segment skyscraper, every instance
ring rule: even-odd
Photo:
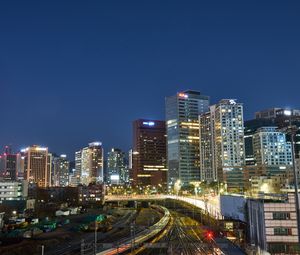
[[[54,186],[65,187],[69,185],[69,162],[67,159],[66,155],[63,154],[58,157],[54,157],[53,160],[53,170],[54,182],[53,184]]]
[[[13,153],[10,147],[11,146],[5,146],[5,148],[4,152],[0,157],[1,163],[0,161],[1,167],[1,171],[0,169],[1,175],[0,177],[4,179],[5,180],[9,180],[13,181],[17,180],[19,167],[20,163],[20,154],[18,153]]]
[[[116,148],[112,148],[111,151],[108,152],[107,163],[108,181],[113,184],[127,183],[129,180],[128,171],[128,167],[126,163],[126,160],[125,153],[120,150],[121,149]]]
[[[90,145],[78,151],[75,154],[75,175],[79,175],[80,177],[80,183],[87,185],[92,182],[103,182],[103,162],[104,164],[103,157],[103,150],[102,143],[100,142],[93,142],[88,144]]]
[[[70,180],[70,184],[72,184],[72,186],[76,186],[80,183],[81,177],[81,153],[82,151],[80,150],[76,152],[75,153],[75,168],[72,172],[72,177],[71,175],[72,183]]]
[[[161,185],[165,186],[166,184],[167,169],[166,148],[166,130],[164,121],[139,119],[133,122],[133,151],[132,155],[133,157],[132,176],[134,185],[155,185],[153,186]]]
[[[212,121],[210,111],[199,116],[199,129],[200,137],[199,135],[200,143],[200,177],[202,181],[206,181],[211,182],[216,181],[217,177],[216,169],[213,168],[213,163],[214,151],[213,153],[214,143],[212,134],[213,130]]]
[[[208,181],[217,180],[221,182],[225,182],[229,188],[237,188],[242,187],[243,183],[243,167],[245,163],[244,140],[243,109],[243,105],[232,99],[223,99],[217,104],[210,107],[210,112],[200,116],[200,149],[201,175],[203,179],[208,177]]]
[[[204,95],[197,91],[187,90],[187,91],[176,93],[178,94],[166,98],[166,115],[167,137],[168,165],[168,185],[173,186],[179,179],[183,185],[196,181],[200,181],[199,143],[199,124],[198,117],[199,115],[208,111],[209,103],[209,97]]]
[[[51,170],[49,167],[49,161],[48,148],[35,145],[32,146],[25,149],[21,150],[22,157],[24,161],[24,179],[25,179],[30,182],[36,183],[39,187],[47,187],[51,185]]]

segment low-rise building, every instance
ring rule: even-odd
[[[282,182],[280,176],[270,176],[272,177],[264,176],[258,176],[256,177],[252,177],[250,180],[250,193],[253,195],[261,193],[277,193],[279,192],[282,185],[281,184]]]
[[[79,185],[78,188],[79,204],[85,204],[98,203],[102,203],[104,200],[104,193],[105,195],[104,188],[104,184],[91,184],[87,185]]]
[[[297,218],[294,193],[288,193],[283,195],[276,194],[272,195],[267,195],[262,198],[256,199],[248,199],[247,203],[248,213],[248,222],[250,243],[262,251],[266,251],[272,254],[292,254],[295,250],[298,244]]]
[[[28,182],[26,181],[1,181],[0,184],[0,204],[7,200],[23,200],[27,197],[28,193]]]

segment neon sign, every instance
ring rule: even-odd
[[[156,124],[152,121],[148,121],[150,122],[143,122],[143,125],[152,126],[153,126]]]

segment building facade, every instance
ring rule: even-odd
[[[279,195],[269,196],[263,199],[249,199],[247,203],[248,213],[248,219],[250,242],[252,244],[260,250],[274,254],[295,254],[294,252],[298,243],[297,219],[295,203],[295,197],[294,193],[289,193],[286,195]]]
[[[4,202],[2,201],[13,200],[25,200],[28,194],[28,182],[26,181],[0,181],[0,203]]]
[[[104,151],[103,150],[102,143],[100,142],[93,142],[88,144],[90,145],[78,151],[75,154],[75,171],[74,173],[75,177],[79,175],[80,183],[86,185],[90,184],[88,183],[103,182],[104,178],[103,169],[104,162],[103,155]]]
[[[160,185],[166,186],[167,170],[166,140],[166,130],[164,121],[139,119],[133,122],[133,148],[132,177],[132,181],[133,185],[140,185],[142,186],[151,185],[155,186]]]
[[[107,160],[107,164],[108,182],[114,184],[121,184],[128,183],[129,179],[128,166],[126,162],[126,157],[124,152],[117,148],[112,148],[110,152],[108,152]]]
[[[65,187],[69,185],[69,171],[70,163],[67,159],[67,155],[63,154],[58,157],[54,157],[53,160],[53,185],[56,186],[61,187]]]
[[[0,156],[0,169],[1,167],[0,174],[0,178],[5,180],[16,181],[18,178],[18,174],[20,166],[20,160],[21,158],[19,153],[12,153],[12,150],[7,148],[9,147],[7,145],[5,148],[5,152],[1,155]]]
[[[211,181],[212,179],[226,183],[228,188],[241,188],[243,184],[243,167],[245,163],[244,140],[243,109],[243,105],[232,99],[223,99],[218,104],[211,106],[209,112],[200,116],[200,163],[201,175],[204,180]]]
[[[255,118],[258,119],[275,119],[282,116],[284,117],[285,115],[285,110],[287,109],[282,108],[274,107],[276,108],[271,108],[259,111],[255,113]],[[300,110],[295,109],[291,109],[291,115],[297,117],[297,116],[300,117]]]
[[[270,127],[274,126],[274,122],[270,119],[258,119],[248,120],[244,122],[244,132],[245,152],[245,164],[248,165],[254,165],[256,164],[254,156],[253,141],[253,136],[258,129],[262,127]]]
[[[255,120],[251,120],[254,121],[262,122],[260,121],[271,122],[272,126],[276,126],[284,132],[286,132],[287,127],[291,124],[297,127],[297,128],[294,147],[295,145],[295,154],[296,158],[300,158],[300,110],[296,109],[276,108],[272,108],[264,110],[255,113]],[[291,142],[291,139],[289,135],[287,135],[287,140]]]
[[[35,183],[40,187],[49,187],[51,184],[51,169],[49,165],[51,165],[49,162],[51,158],[48,154],[48,148],[35,145],[32,146],[25,149],[21,150],[21,154],[22,158],[21,158],[24,162],[24,179],[31,183]]]
[[[216,180],[217,178],[217,174],[216,169],[213,168],[213,162],[214,152],[213,154],[214,143],[212,135],[213,130],[211,114],[208,111],[207,113],[200,115],[199,116],[199,135],[200,147],[199,145],[200,151],[200,177],[201,181],[206,181],[211,182]]]
[[[183,185],[189,185],[191,182],[200,181],[199,142],[199,125],[198,116],[203,113],[207,112],[209,108],[209,97],[201,94],[200,92],[188,90],[166,98],[166,116],[167,136],[168,170],[168,184],[171,188],[176,182],[180,182]]]
[[[290,166],[292,165],[292,155],[291,144],[286,141],[286,135],[283,133],[276,130],[276,127],[263,127],[258,129],[256,133],[253,136],[253,144],[254,156],[256,164],[260,165],[264,165],[273,166],[273,165]]]

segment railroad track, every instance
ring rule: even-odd
[[[70,242],[59,245],[56,247],[52,247],[54,248],[45,252],[46,255],[64,255],[79,254],[82,241],[77,239]],[[112,225],[114,229],[118,228],[122,228],[131,222],[132,219],[134,218],[135,214],[134,212],[130,212],[125,215],[117,222]],[[94,240],[94,236],[95,236],[93,232],[89,233],[87,233],[84,237],[85,242],[88,243],[92,243]],[[98,232],[98,239],[99,241],[101,237],[106,236],[110,236],[108,235],[112,232],[110,231],[106,233],[102,233]]]
[[[165,254],[184,255],[210,255],[215,254],[213,246],[209,243],[203,241],[199,231],[200,224],[188,217],[180,213],[171,210],[171,219],[168,232],[158,241],[154,241],[140,254],[151,255],[161,255]]]

